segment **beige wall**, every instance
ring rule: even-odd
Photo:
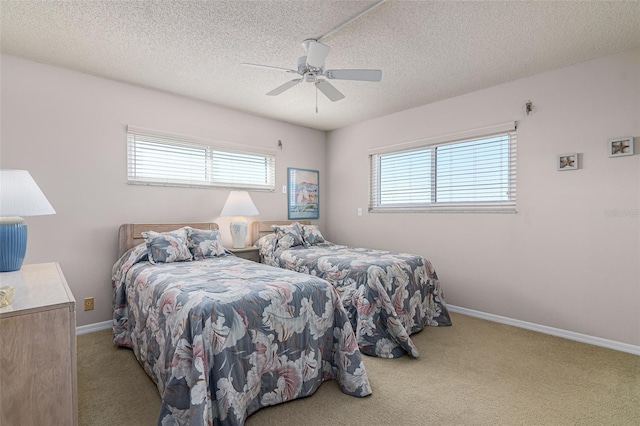
[[[328,238],[339,243],[420,253],[432,260],[443,284],[448,302],[453,305],[634,345],[640,344],[640,235],[638,211],[640,204],[640,155],[608,159],[606,147],[607,138],[635,135],[636,153],[640,149],[640,49],[613,56],[598,59],[361,123],[329,133],[327,138]],[[367,214],[368,190],[368,149],[503,123],[512,120],[518,120],[518,214]],[[579,170],[558,172],[555,165],[556,154],[579,151],[582,163]],[[533,101],[535,111],[527,117],[524,112],[524,102]],[[626,213],[620,217],[606,216],[607,209]],[[363,217],[356,216],[358,206],[364,209]]]
[[[1,113],[0,168],[28,169],[56,210],[57,215],[26,218],[29,229],[26,263],[59,261],[78,304],[77,324],[84,325],[109,320],[111,316],[111,268],[117,257],[117,231],[120,224],[134,222],[217,221],[221,226],[224,243],[230,243],[227,218],[217,218],[229,191],[223,190],[158,187],[127,185],[126,148],[126,125],[129,124],[257,147],[273,149],[276,155],[276,193],[250,192],[263,220],[287,218],[287,200],[281,189],[286,183],[288,166],[320,170],[321,200],[325,195],[325,133],[268,119],[261,118],[198,101],[141,88],[3,55],[1,66]],[[95,311],[83,312],[80,305],[83,298],[95,296]],[[325,227],[326,204],[322,202],[319,225]],[[283,150],[277,150],[277,140],[283,140]]]

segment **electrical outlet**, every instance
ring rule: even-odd
[[[94,310],[94,297],[84,298],[84,311]]]

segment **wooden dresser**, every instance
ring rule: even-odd
[[[20,271],[0,273],[0,287],[9,285],[15,288],[15,297],[10,305],[0,309],[0,425],[22,426],[45,425],[78,425],[77,402],[76,336],[76,319],[75,300],[57,263],[24,265]]]

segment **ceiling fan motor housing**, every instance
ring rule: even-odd
[[[298,73],[302,75],[305,82],[316,83],[318,75],[322,74],[322,69],[318,69],[309,66],[306,62],[308,56],[301,56],[296,59]]]

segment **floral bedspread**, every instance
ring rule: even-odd
[[[355,396],[369,396],[371,390],[351,324],[334,288],[324,280],[274,268],[231,256],[193,261],[151,265],[146,259],[146,248],[143,244],[130,250],[113,267],[114,300],[114,343],[131,348],[147,373],[156,383],[162,399],[158,425],[243,425],[247,416],[261,408],[313,394],[323,381],[335,379],[344,393]]]
[[[452,324],[438,277],[431,263],[423,257],[417,255],[337,245],[328,242],[309,247],[295,246],[285,250],[277,247],[274,239],[267,235],[256,244],[260,250],[261,261],[267,264],[319,277],[329,281],[336,289],[352,323],[361,352],[369,355],[387,358],[401,357],[406,353],[418,358],[419,353],[409,336],[427,326],[447,326]]]

